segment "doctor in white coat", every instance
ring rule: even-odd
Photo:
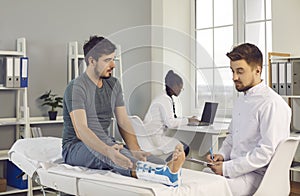
[[[232,120],[229,129],[229,133],[222,145],[218,153],[212,157],[208,156],[208,160],[214,161],[215,165],[211,167],[212,171],[217,174],[222,175],[226,177],[229,185],[234,196],[238,196],[253,195],[260,184],[267,167],[274,153],[276,148],[280,142],[289,136],[290,132],[291,110],[287,103],[261,79],[262,65],[263,60],[261,51],[253,44],[246,43],[233,48],[233,50],[226,55],[230,58],[230,65],[233,75],[233,80],[238,91],[242,93],[235,102],[232,113]]]
[[[165,128],[175,128],[181,125],[185,125],[189,122],[200,122],[195,118],[177,118],[175,111],[175,107],[172,95],[173,96],[178,96],[183,89],[183,82],[182,78],[171,70],[167,74],[165,78],[165,93],[158,96],[152,101],[150,106],[145,116],[144,120],[144,124],[146,129],[149,136],[149,143],[153,146],[148,146],[148,149],[151,148],[156,152],[155,155],[167,155],[171,154],[174,149],[176,145],[180,143],[178,139],[171,137],[165,136]],[[181,142],[184,146],[186,156],[188,155],[189,149],[188,145],[182,142]],[[166,156],[168,161],[171,157]]]

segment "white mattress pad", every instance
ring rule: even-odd
[[[62,142],[61,138],[47,137],[42,137],[36,138],[21,139],[15,142],[9,152],[9,159],[12,161],[26,173],[31,177],[40,170],[46,171],[50,174],[56,174],[56,176],[67,176],[76,180],[85,179],[99,182],[110,183],[116,186],[116,190],[119,185],[124,185],[132,187],[137,187],[145,189],[149,189],[156,195],[168,196],[169,195],[187,195],[191,196],[196,195],[210,196],[217,195],[231,195],[231,193],[226,180],[224,177],[188,169],[182,169],[182,184],[177,188],[170,187],[160,184],[124,176],[105,170],[90,169],[82,167],[72,166],[63,163],[61,153],[61,148]]]

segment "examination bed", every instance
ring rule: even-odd
[[[41,186],[48,187],[66,193],[74,195],[85,195],[89,196],[96,195],[116,195],[120,196],[149,195],[160,195],[164,196],[185,195],[191,196],[196,195],[223,196],[228,196],[232,194],[224,177],[183,168],[182,171],[182,184],[176,188],[170,187],[160,184],[124,176],[105,170],[98,170],[71,166],[63,163],[61,155],[61,146],[62,142],[61,138],[49,137],[40,137],[38,138],[30,138],[17,140],[11,148],[9,152],[9,159],[22,170],[31,178],[38,182]]]

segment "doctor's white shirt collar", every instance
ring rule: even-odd
[[[258,84],[254,86],[248,90],[243,93],[244,96],[249,96],[256,93],[258,91],[266,85],[264,83],[262,79],[261,82]]]

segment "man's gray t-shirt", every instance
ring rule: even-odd
[[[108,127],[110,126],[111,120],[116,107],[124,106],[124,102],[121,85],[117,79],[113,77],[107,79],[103,79],[103,86],[100,88],[95,85],[85,72],[78,77],[70,82],[66,89],[64,94],[63,107],[64,128],[63,133],[63,147],[66,143],[73,142],[71,143],[78,141],[70,116],[70,112],[79,109],[83,109],[86,111],[88,127],[104,142],[107,144],[112,144],[112,139],[108,135]]]

